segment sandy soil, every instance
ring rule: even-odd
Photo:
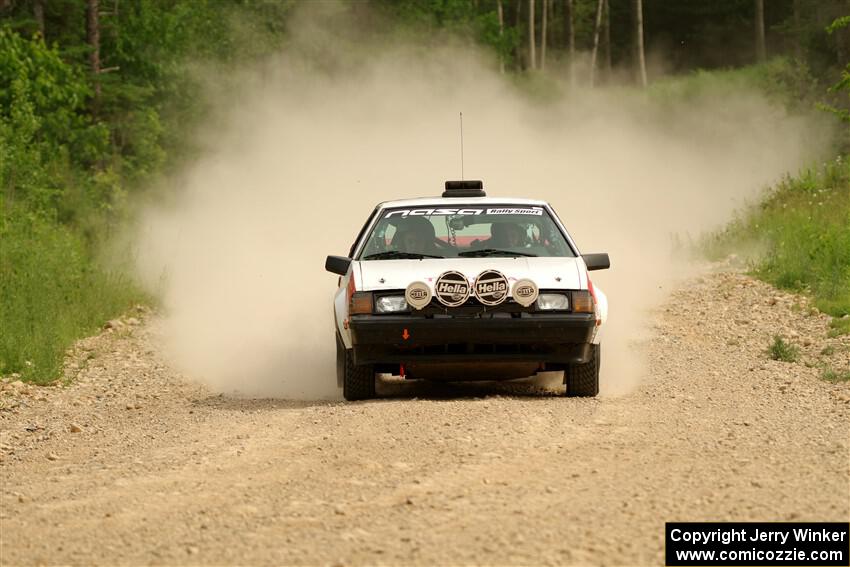
[[[618,398],[566,399],[538,384],[456,386],[388,385],[392,397],[366,403],[247,400],[213,394],[180,378],[154,351],[152,316],[141,312],[76,345],[67,362],[69,385],[39,388],[6,382],[0,388],[0,562],[4,564],[663,564],[663,522],[693,520],[847,521],[850,516],[850,384],[821,381],[821,363],[841,370],[850,367],[850,338],[827,338],[827,317],[811,313],[802,300],[740,275],[724,273],[699,278],[681,290],[655,315],[654,338],[648,345],[652,376],[634,393]],[[783,334],[803,350],[797,363],[771,362],[764,351],[774,333]]]

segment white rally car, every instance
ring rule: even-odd
[[[525,199],[485,197],[482,181],[447,181],[442,198],[423,198],[379,203],[364,225],[347,256],[328,256],[325,269],[341,276],[334,301],[338,381],[347,400],[374,398],[376,375],[384,373],[411,379],[452,380],[500,380],[527,377],[542,371],[563,371],[567,396],[596,396],[599,389],[600,331],[607,317],[607,298],[591,281],[587,272],[610,267],[608,254],[581,254],[554,211],[546,202]]]

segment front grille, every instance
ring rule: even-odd
[[[509,316],[517,316],[524,312],[530,313],[535,311],[533,306],[526,308],[510,299],[501,304],[494,306],[486,306],[479,302],[476,298],[472,297],[467,302],[460,306],[451,308],[446,307],[435,300],[416,314],[426,317],[444,316],[461,317],[493,316],[496,314],[503,314]]]

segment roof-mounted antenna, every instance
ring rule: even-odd
[[[460,139],[461,161],[461,180],[464,180],[464,166],[463,143],[463,127],[462,112],[460,112]]]

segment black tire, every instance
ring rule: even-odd
[[[587,363],[579,364],[573,364],[569,366],[565,372],[566,392],[566,396],[571,397],[594,397],[598,395],[599,389],[599,374],[601,358],[601,345],[593,344],[591,347],[591,356]]]
[[[375,374],[373,365],[355,365],[354,363],[352,350],[344,348],[338,337],[337,349],[338,347],[338,361],[341,348],[343,361],[342,378],[343,395],[346,400],[351,401],[371,399],[375,397],[376,393],[375,384]]]

